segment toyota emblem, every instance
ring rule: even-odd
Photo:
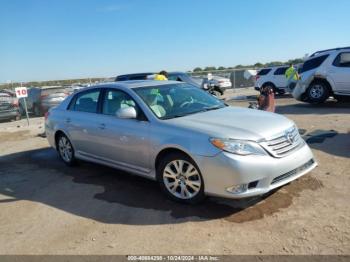
[[[287,132],[285,136],[286,140],[291,144],[295,143],[294,142],[294,137],[292,132]]]

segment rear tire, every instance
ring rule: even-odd
[[[204,188],[204,181],[201,174],[199,169],[195,162],[188,156],[184,154],[178,153],[172,153],[165,156],[160,162],[157,168],[157,179],[163,192],[171,199],[178,202],[188,204],[195,204],[199,203],[205,199]]]
[[[311,83],[309,87],[306,92],[307,100],[308,102],[317,104],[322,103],[329,97],[329,89],[326,83],[320,81],[316,81],[316,82]]]
[[[76,163],[76,161],[74,149],[70,141],[66,135],[62,134],[60,134],[57,139],[57,149],[60,157],[66,165],[70,166],[74,166]]]

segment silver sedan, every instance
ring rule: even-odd
[[[69,165],[73,165],[77,159],[86,160],[120,169],[158,181],[163,191],[172,199],[187,203],[196,203],[202,200],[206,195],[210,195],[236,199],[264,194],[273,189],[290,182],[310,171],[317,165],[310,149],[300,136],[297,128],[292,121],[278,114],[249,109],[231,107],[205,92],[189,84],[170,81],[128,81],[124,82],[106,83],[81,90],[69,97],[46,115],[46,132],[49,143],[57,150],[62,160]]]

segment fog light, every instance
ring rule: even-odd
[[[243,193],[247,191],[248,185],[249,184],[242,184],[241,185],[237,185],[227,188],[226,191],[230,192],[228,193],[236,194]]]

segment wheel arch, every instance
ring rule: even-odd
[[[308,87],[309,89],[311,85],[315,83],[320,83],[320,82],[325,84],[327,87],[330,94],[333,94],[333,90],[332,86],[328,80],[328,79],[320,77],[314,77],[314,78],[310,83]]]
[[[266,82],[261,86],[264,87],[268,85],[270,85],[274,88],[276,88],[276,86],[273,82],[269,81]]]
[[[69,138],[69,137],[65,132],[60,129],[56,131],[54,135],[54,139],[56,150],[58,150],[58,138],[60,135],[64,135]],[[72,140],[71,142],[72,146],[73,146]]]
[[[168,148],[164,148],[159,152],[158,153],[155,159],[155,161],[154,166],[156,171],[158,167],[162,158],[169,154],[176,153],[177,153],[185,155],[190,158],[196,163],[196,162],[191,156],[189,153],[181,149],[174,147],[166,147]]]

